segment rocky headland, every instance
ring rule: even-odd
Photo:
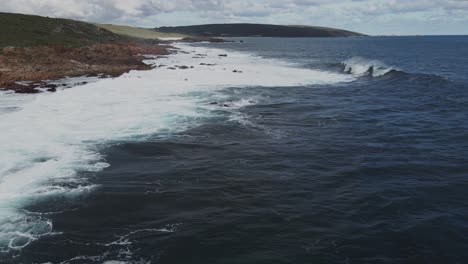
[[[0,87],[20,93],[35,93],[40,91],[35,88],[48,88],[49,91],[55,91],[56,86],[52,84],[48,84],[47,81],[67,77],[88,76],[115,77],[131,70],[146,70],[151,69],[151,66],[144,63],[145,55],[165,55],[169,54],[168,46],[158,45],[130,44],[95,44],[90,46],[80,47],[48,46],[30,47],[8,47],[0,49]]]
[[[44,90],[55,91],[60,85],[50,83],[50,81],[69,77],[88,76],[115,77],[132,70],[148,70],[153,67],[144,63],[145,55],[167,55],[174,51],[169,45],[174,41],[162,40],[164,37],[177,39],[182,42],[196,42],[203,41],[220,42],[224,40],[204,37],[193,37],[156,32],[150,29],[107,25],[101,25],[72,20],[18,14],[0,13],[0,90],[10,90],[20,93],[37,93]]]

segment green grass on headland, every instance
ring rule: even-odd
[[[50,45],[73,46],[79,46],[98,43],[109,43],[121,40],[123,37],[89,23],[65,19],[52,18],[28,15],[5,13],[0,13],[0,47],[13,46],[20,47]]]
[[[154,39],[177,38],[181,38],[188,37],[187,35],[172,33],[159,32],[152,29],[147,29],[143,28],[126,26],[107,24],[97,24],[97,26],[110,31],[114,33],[119,35],[137,38],[146,39]]]

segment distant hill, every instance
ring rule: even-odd
[[[251,36],[268,37],[344,37],[365,36],[359,33],[338,29],[322,27],[304,26],[291,26],[279,25],[257,24],[241,23],[243,24],[214,24],[173,27],[163,27],[155,28],[155,30],[162,32],[168,32],[198,36],[215,37],[247,37]]]
[[[88,44],[103,43],[109,43],[118,41],[123,39],[123,37],[89,23],[65,19],[53,18],[29,15],[5,13],[0,13],[0,47],[11,46],[25,47],[26,46],[52,45],[73,46],[79,46]]]

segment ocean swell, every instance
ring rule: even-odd
[[[8,108],[0,109],[0,200],[0,251],[2,255],[22,248],[41,237],[52,233],[53,223],[45,217],[27,213],[24,209],[44,199],[60,196],[70,198],[87,193],[96,187],[83,176],[81,172],[97,172],[110,166],[101,154],[102,149],[117,142],[145,140],[153,135],[168,136],[196,126],[214,114],[212,110],[221,106],[210,105],[202,92],[208,94],[227,87],[276,86],[292,86],[316,84],[329,84],[355,80],[352,76],[302,68],[281,61],[264,59],[244,53],[228,52],[224,50],[178,45],[184,52],[164,58],[151,59],[146,62],[157,66],[154,70],[140,72],[134,71],[114,79],[107,79],[74,88],[60,90],[55,93],[44,93],[37,95],[14,95],[0,94],[0,103],[9,99]],[[256,102],[248,99],[237,102],[234,107]]]

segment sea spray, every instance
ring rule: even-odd
[[[361,57],[353,57],[342,62],[343,70],[346,73],[352,74],[356,76],[370,76],[375,77],[382,76],[396,69],[387,65],[379,60],[372,60]]]

